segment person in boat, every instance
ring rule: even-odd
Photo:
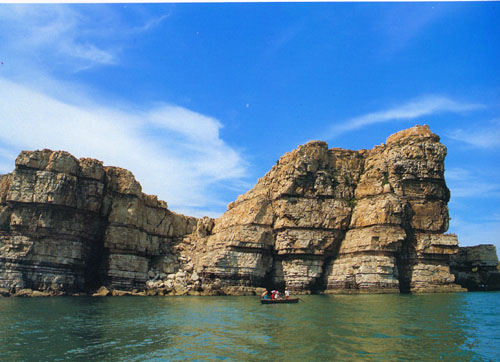
[[[274,299],[276,300],[277,299],[281,299],[279,291],[276,290],[275,292]]]
[[[261,298],[264,299],[269,299],[269,295],[268,290],[266,290],[261,294]]]
[[[288,300],[290,298],[290,294],[289,290],[285,287],[285,292],[284,290],[285,298],[286,299]]]

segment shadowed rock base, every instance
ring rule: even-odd
[[[460,247],[458,253],[453,256],[450,264],[452,273],[456,276],[457,283],[463,287],[470,291],[496,291],[500,290],[500,273],[498,269],[499,264],[495,246],[490,244],[482,245],[468,247]]]

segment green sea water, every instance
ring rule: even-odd
[[[38,298],[0,298],[0,360],[7,361],[282,361],[500,361],[500,292],[416,295],[360,295],[328,296],[322,295],[302,296],[303,302],[285,305],[261,305],[257,297],[116,297],[98,298],[76,297]]]

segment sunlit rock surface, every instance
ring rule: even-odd
[[[214,222],[214,227],[208,235],[196,237],[196,245],[208,251],[196,266],[206,285],[218,278],[223,285],[246,286],[287,287],[297,292],[323,291],[329,293],[386,292],[412,291],[419,292],[452,291],[461,290],[449,270],[449,257],[459,250],[456,236],[443,234],[448,228],[448,208],[449,192],[444,179],[444,160],[447,150],[427,126],[417,126],[390,136],[386,143],[369,150],[354,151],[331,148],[324,142],[312,141],[283,156],[271,170],[248,192],[229,205],[228,211]]]
[[[459,251],[457,236],[445,234],[449,221],[447,204],[450,196],[444,178],[445,147],[427,126],[417,126],[390,136],[385,143],[370,150],[354,151],[328,147],[326,142],[312,141],[281,157],[274,167],[249,191],[228,206],[227,212],[217,219],[187,217],[168,210],[167,203],[142,192],[141,186],[129,171],[115,167],[104,167],[100,160],[78,159],[65,152],[46,150],[20,153],[12,174],[0,176],[0,295],[49,295],[90,293],[103,296],[108,295],[258,294],[265,288],[289,288],[295,293],[357,293],[432,292],[463,290],[450,272],[450,259]]]
[[[173,213],[167,209],[167,204],[141,192],[141,187],[129,171],[113,167],[103,167],[102,162],[90,159],[77,159],[67,152],[44,150],[31,152],[23,151],[17,158],[15,172],[0,177],[0,287],[12,293],[19,293],[23,290],[40,290],[54,295],[90,291],[102,284],[119,289],[145,288],[152,257],[170,253],[173,244],[196,227],[196,219]]]

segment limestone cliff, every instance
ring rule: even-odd
[[[198,261],[198,273],[204,277],[204,286],[218,278],[224,286],[260,286],[287,287],[298,292],[324,291],[328,293],[357,292],[442,291],[461,291],[449,269],[449,256],[458,252],[457,236],[443,234],[448,228],[448,208],[449,192],[444,179],[444,160],[447,150],[427,126],[417,126],[390,136],[386,143],[369,150],[353,151],[331,148],[324,142],[316,141],[310,142],[283,156],[271,170],[248,192],[229,205],[226,213],[216,220],[207,236],[197,236],[195,244],[206,251]]]
[[[169,211],[166,203],[142,192],[141,187],[129,171],[114,167],[104,167],[101,162],[90,159],[77,159],[67,153],[47,150],[21,153],[12,174],[0,176],[0,288],[3,293],[29,294],[29,290],[49,294],[76,293],[94,291],[101,285],[100,294],[179,294],[241,294],[258,293],[261,287],[289,288],[298,293],[321,292],[330,293],[424,291],[461,291],[449,269],[449,258],[458,252],[457,236],[443,234],[448,228],[448,202],[450,195],[444,179],[445,147],[427,126],[417,126],[390,136],[386,143],[369,150],[354,151],[331,148],[324,142],[312,141],[287,154],[250,190],[228,206],[227,212],[218,219],[186,217]]]
[[[77,159],[68,153],[44,150],[32,152],[22,152],[17,158],[15,172],[0,177],[0,288],[16,294],[24,290],[36,290],[51,294],[62,294],[89,291],[102,284],[112,288],[123,289],[144,288],[152,258],[171,254],[172,245],[196,227],[196,219],[176,214],[168,210],[166,203],[141,192],[141,187],[129,171],[114,167],[103,167],[102,162],[91,159]]]

